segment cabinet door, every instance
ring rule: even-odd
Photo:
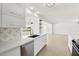
[[[7,51],[0,54],[0,56],[20,56],[21,52],[20,54],[20,47],[18,47]]]
[[[24,19],[21,19],[16,16],[8,15],[2,15],[2,27],[24,27],[25,24]]]
[[[47,35],[45,35],[41,36],[41,37],[36,39],[35,41],[34,39],[34,55],[37,55],[42,48],[46,45]]]

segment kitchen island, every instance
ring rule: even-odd
[[[0,55],[3,55],[8,56],[6,55],[10,56],[8,55],[15,56],[20,56],[21,55],[21,51],[20,47],[24,45],[30,44],[30,42],[35,43],[33,45],[34,49],[33,47],[34,51],[34,53],[33,51],[34,55],[37,55],[40,50],[46,45],[47,34],[41,34],[40,36],[33,38],[27,37],[29,36],[21,37],[21,41],[20,39],[17,43],[17,41],[11,44],[6,44],[8,45],[2,46],[0,48]],[[27,51],[28,46],[26,49]],[[16,55],[16,53],[17,53],[17,54]],[[26,54],[27,54],[27,53],[26,52]]]

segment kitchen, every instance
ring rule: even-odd
[[[79,6],[78,2],[77,4],[71,3],[73,4],[67,3],[63,3],[65,4],[60,3],[56,4],[58,3],[0,3],[0,56],[40,56],[38,55],[47,56],[63,56],[61,55],[66,56],[79,56],[79,54],[77,53],[79,53],[78,49],[79,45],[78,46],[79,35],[78,37],[79,33],[79,19],[78,14],[79,16],[78,11]],[[76,49],[73,47],[76,46]],[[75,39],[75,43],[74,41]]]
[[[19,3],[0,3],[0,19],[1,17],[0,22],[0,55],[3,56],[32,56],[37,55],[40,50],[46,45],[47,36],[47,32],[46,27],[48,25],[45,25],[50,23],[45,22],[39,19],[42,19],[40,18],[39,18],[33,15],[29,14],[27,10],[26,11],[27,7],[26,9],[25,4]]]

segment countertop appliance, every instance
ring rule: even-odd
[[[78,41],[72,40],[72,56],[79,56],[79,43],[76,42]]]

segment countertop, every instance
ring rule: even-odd
[[[31,37],[25,36],[21,37],[21,40],[18,42],[14,42],[16,43],[9,44],[5,46],[0,47],[0,53],[3,53],[11,49],[13,49],[17,47],[19,47],[32,41],[38,38],[39,38],[44,35],[48,35],[46,34],[41,34],[40,36],[33,38],[29,38]]]

